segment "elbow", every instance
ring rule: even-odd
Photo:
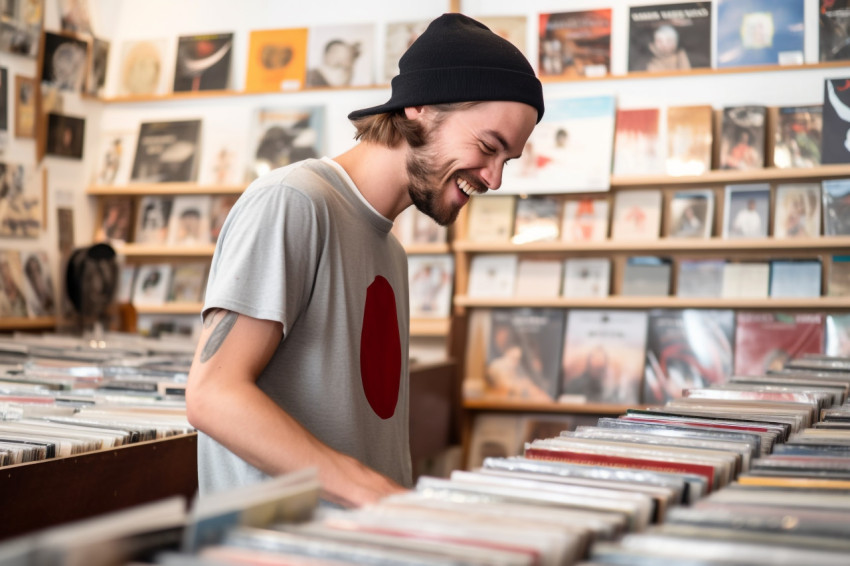
[[[202,384],[202,380],[199,376],[194,375],[190,372],[186,390],[186,418],[191,426],[200,431],[207,432],[206,427],[206,417],[209,413],[209,397],[208,393]]]

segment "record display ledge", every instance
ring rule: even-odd
[[[518,412],[547,413],[582,414],[612,416],[618,416],[637,406],[644,407],[644,405],[632,405],[601,403],[575,403],[547,402],[531,402],[519,400],[509,400],[497,398],[490,399],[485,398],[464,399],[463,404],[464,409],[471,411],[495,411]]]
[[[755,182],[806,180],[818,180],[850,176],[850,164],[830,164],[807,168],[784,168],[768,167],[743,170],[712,170],[700,175],[684,176],[673,176],[668,174],[623,176],[612,175],[610,179],[611,188],[646,188],[669,187],[700,184],[718,184]]]
[[[4,317],[0,318],[0,331],[52,329],[56,327],[57,321],[56,317],[48,316],[50,317]]]
[[[461,296],[455,296],[455,305],[463,307],[552,307],[604,309],[608,308],[627,309],[635,309],[670,308],[674,309],[695,308],[770,309],[819,310],[823,309],[838,310],[850,310],[850,296],[828,296],[805,298],[697,298],[666,296],[612,296],[596,298],[578,298],[574,299],[561,297],[551,298],[527,297],[494,298]]]

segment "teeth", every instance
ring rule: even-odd
[[[471,185],[463,179],[458,178],[457,185],[462,192],[468,197],[472,196],[473,189]]]

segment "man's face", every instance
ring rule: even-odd
[[[536,123],[537,111],[531,106],[519,102],[492,101],[480,103],[470,108],[450,112],[442,116],[443,121],[435,125],[436,110],[426,106],[419,116],[427,132],[425,146],[409,148],[407,158],[408,190],[414,205],[441,225],[447,225],[453,222],[471,194],[500,188],[504,164],[509,160],[518,158]]]

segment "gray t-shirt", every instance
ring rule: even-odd
[[[257,381],[258,387],[320,440],[408,487],[412,480],[409,446],[408,387],[409,304],[406,253],[390,231],[393,223],[369,206],[344,170],[331,159],[309,159],[271,172],[252,183],[233,207],[222,228],[211,265],[203,309],[222,308],[259,319],[278,321],[283,325],[284,338]],[[206,494],[260,481],[268,477],[203,433],[198,434],[199,493]]]

